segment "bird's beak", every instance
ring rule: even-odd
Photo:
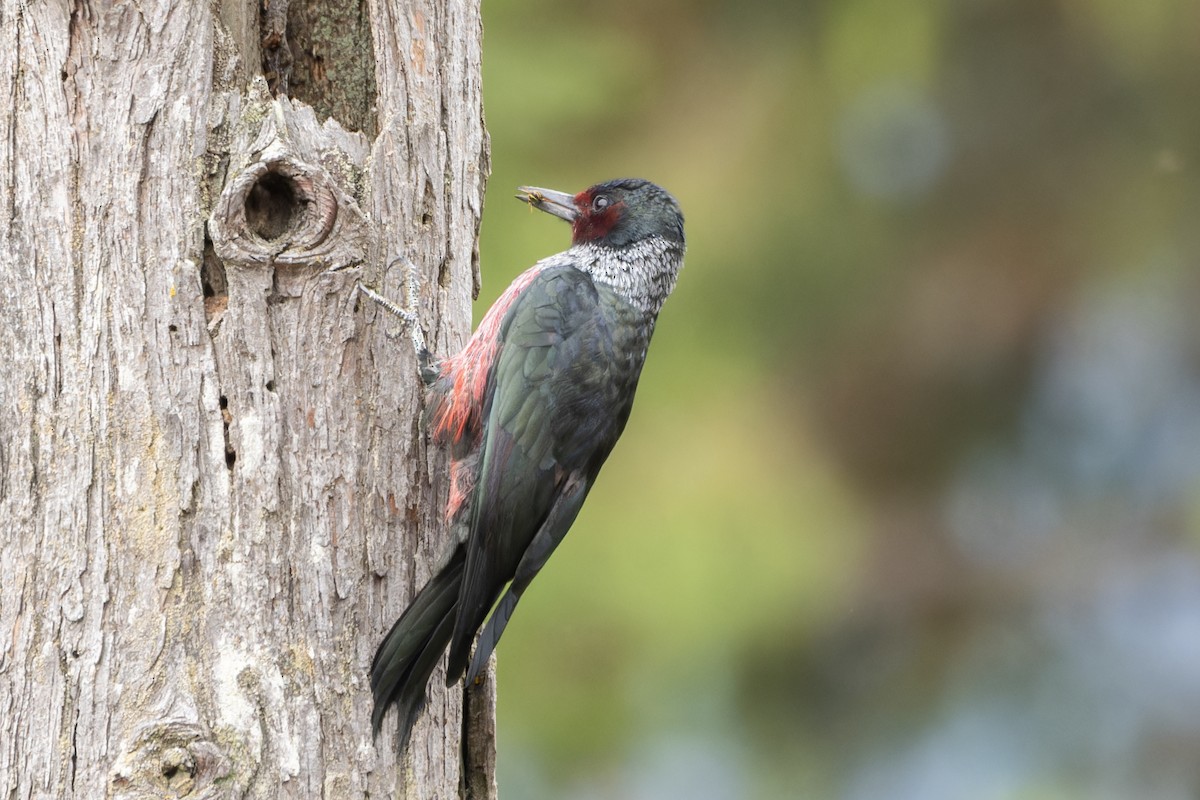
[[[569,222],[574,222],[579,213],[575,205],[573,195],[557,191],[535,187],[521,186],[518,190],[517,198],[533,207],[553,215]]]

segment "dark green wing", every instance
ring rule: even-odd
[[[486,614],[509,581],[514,582],[484,634],[471,672],[476,673],[496,643],[520,595],[569,529],[596,475],[623,430],[630,411],[649,336],[639,312],[604,287],[597,287],[589,276],[572,267],[546,267],[514,301],[501,327],[499,348],[485,394],[483,443],[469,515],[465,571],[450,648],[448,681],[456,681],[466,668],[470,645]]]

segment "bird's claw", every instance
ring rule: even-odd
[[[405,304],[403,308],[358,280],[355,289],[401,320],[404,327],[407,331],[417,354],[423,365],[430,358],[419,319],[418,310],[419,293],[416,267],[409,259],[402,257],[396,260],[403,262],[405,267]]]

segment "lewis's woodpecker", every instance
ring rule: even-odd
[[[448,645],[447,686],[465,676],[473,682],[485,665],[523,593],[573,523],[601,467],[625,427],[658,313],[676,283],[685,248],[682,213],[675,199],[658,185],[637,178],[603,182],[575,195],[524,186],[517,198],[572,224],[572,247],[523,271],[494,304],[462,351],[439,361],[428,355],[411,309],[400,310],[366,288],[362,290],[404,317],[413,335],[428,391],[424,424],[433,442],[449,450],[450,486],[446,515],[453,533],[451,551],[378,647],[371,669],[376,734],[389,704],[398,705],[399,745],[403,749],[424,702],[428,680]],[[496,606],[471,657],[471,643],[498,598]]]

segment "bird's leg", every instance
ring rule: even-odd
[[[356,288],[360,292],[400,319],[410,338],[418,356],[427,351],[422,330],[420,326],[417,314],[410,298],[406,296],[406,307],[401,307],[359,281]]]
[[[418,294],[417,273],[415,265],[407,258],[403,258],[405,269],[405,306],[400,306],[359,281],[356,285],[357,290],[400,319],[410,338],[418,361],[423,381],[428,385],[436,376],[436,371],[432,365],[432,357],[426,345],[423,332],[420,325],[418,314]]]

